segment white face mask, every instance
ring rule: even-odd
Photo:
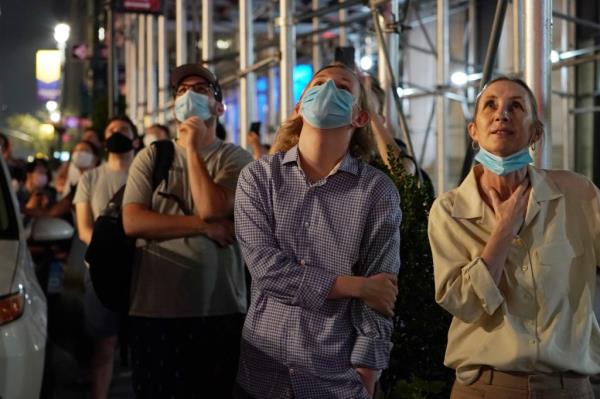
[[[143,140],[144,145],[145,147],[149,147],[153,142],[157,141],[157,139],[156,135],[152,134],[145,134]]]
[[[94,156],[92,153],[85,151],[75,151],[72,155],[72,161],[74,165],[80,169],[88,169],[92,167],[94,160]]]

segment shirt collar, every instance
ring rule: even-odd
[[[359,160],[351,156],[349,152],[347,152],[340,162],[333,169],[329,175],[332,175],[340,171],[346,172],[354,175],[358,175],[359,169]],[[282,160],[282,164],[296,163],[296,165],[300,166],[298,148],[297,144],[286,152]]]
[[[452,217],[469,219],[482,217],[484,204],[479,193],[475,173],[475,166],[470,172],[462,183],[458,187],[455,192],[455,199],[452,211]]]
[[[452,211],[452,216],[456,218],[462,218],[469,219],[482,217],[485,204],[482,199],[479,193],[475,173],[476,165],[470,172],[466,178],[456,190],[454,205]],[[546,172],[530,165],[528,167],[528,174],[532,190],[532,196],[537,203],[551,200],[564,196],[551,180],[546,177]]]

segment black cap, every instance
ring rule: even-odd
[[[181,65],[175,68],[171,71],[170,80],[171,86],[175,91],[184,79],[190,76],[198,76],[203,78],[210,83],[214,91],[214,97],[218,102],[222,102],[222,93],[220,85],[217,78],[212,72],[199,64],[191,63]]]

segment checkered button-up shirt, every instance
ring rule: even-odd
[[[368,276],[381,272],[398,273],[400,265],[399,248],[401,215],[399,194],[391,181],[380,171],[348,155],[329,176],[313,184],[308,181],[299,165],[298,150],[294,147],[286,153],[279,153],[252,163],[241,172],[236,193],[235,216],[237,237],[252,278],[252,297],[243,332],[238,383],[254,398],[367,398],[368,394],[354,368],[384,369],[387,365],[391,345],[392,321],[355,299],[326,299],[337,276],[344,275]]]

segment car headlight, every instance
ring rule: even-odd
[[[0,326],[11,322],[19,318],[23,314],[25,305],[24,291],[20,289],[20,291],[6,295],[0,297]]]

